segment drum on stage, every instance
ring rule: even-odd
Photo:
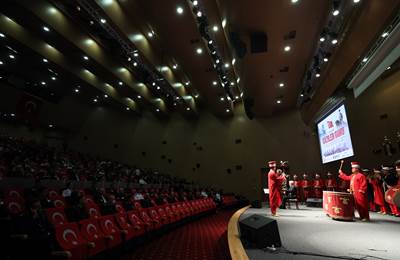
[[[339,220],[353,220],[354,216],[354,199],[352,194],[343,192],[323,191],[323,204],[324,210],[332,219]]]
[[[390,204],[397,205],[397,207],[400,207],[400,185],[395,186],[397,187],[393,187],[387,190],[385,194],[385,200]]]

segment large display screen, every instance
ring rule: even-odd
[[[322,162],[323,164],[337,160],[349,157],[354,155],[352,144],[351,137],[348,124],[346,112],[344,104],[342,104],[332,112],[331,112],[320,121],[317,124],[318,132],[321,154]]]

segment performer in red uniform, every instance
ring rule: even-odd
[[[360,216],[361,221],[369,221],[369,215],[367,193],[367,179],[365,175],[361,172],[360,168],[360,164],[357,162],[351,162],[352,171],[352,175],[348,176],[341,170],[339,170],[339,177],[344,180],[350,181],[350,192],[354,195],[355,206]]]
[[[313,196],[313,182],[312,180],[308,180],[308,178],[307,174],[303,174],[303,187],[304,201],[305,201],[309,198]]]
[[[374,169],[373,174],[368,180],[371,184],[373,188],[374,198],[374,206],[379,206],[380,210],[378,213],[383,214],[387,214],[387,210],[386,210],[384,197],[383,192],[383,186],[381,181],[380,172],[379,170]]]
[[[298,177],[299,176],[295,175],[293,176],[294,182],[294,187],[296,188],[297,198],[298,201],[301,202],[303,201],[303,197],[302,182]]]
[[[325,186],[324,181],[320,176],[321,175],[317,174],[315,176],[314,184],[314,196],[317,198],[322,198],[323,190]]]
[[[272,216],[278,216],[277,212],[276,211],[282,202],[281,190],[283,181],[285,181],[285,175],[280,173],[282,172],[281,171],[277,171],[276,168],[276,161],[272,161],[268,162],[270,170],[268,174],[268,180],[269,196],[269,200]]]
[[[336,191],[337,189],[337,183],[335,178],[333,178],[333,175],[329,172],[328,171],[327,176],[326,187],[328,191]]]
[[[388,189],[396,188],[400,188],[400,178],[398,177],[400,172],[400,166],[395,163],[396,168],[396,172],[393,171],[393,168],[389,167],[382,167],[382,171],[383,179]],[[397,216],[395,217],[400,217],[400,210],[398,206],[394,204],[390,203],[389,202],[389,206],[392,213],[392,215]]]

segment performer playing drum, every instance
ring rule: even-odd
[[[268,174],[268,180],[269,196],[269,200],[271,211],[272,216],[278,216],[277,212],[276,211],[282,202],[282,197],[281,193],[282,183],[286,179],[284,173],[283,175],[281,170],[277,170],[276,165],[276,161],[270,161],[268,163],[270,170]]]

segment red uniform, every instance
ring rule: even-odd
[[[311,197],[313,196],[313,181],[311,180],[304,179],[303,182],[303,188],[304,200],[306,200]]]
[[[276,213],[276,209],[281,205],[282,201],[281,192],[282,184],[285,179],[285,175],[279,175],[274,171],[276,170],[271,169],[268,174],[268,178],[269,198],[271,212],[274,216]]]
[[[324,180],[322,179],[315,179],[313,185],[314,183],[314,194],[316,198],[322,198],[323,191],[324,187]]]
[[[303,194],[302,181],[298,179],[295,179],[294,182],[294,187],[296,187],[297,197],[298,201],[303,201]]]
[[[374,204],[378,205],[380,208],[380,210],[381,212],[386,214],[386,211],[384,198],[382,184],[379,180],[374,178],[375,179],[369,179],[369,181],[371,184],[373,188],[374,198]]]
[[[336,179],[335,179],[331,177],[332,178],[327,179],[326,182],[326,186],[327,190],[332,191],[338,190],[337,189],[337,184]]]
[[[368,207],[369,203],[368,201],[366,191],[367,193],[367,178],[363,174],[359,172],[351,175],[349,176],[345,175],[341,170],[339,177],[344,180],[349,181],[350,181],[350,191],[353,195],[354,196],[355,206],[359,214],[361,219],[365,219],[369,220],[369,211]]]

